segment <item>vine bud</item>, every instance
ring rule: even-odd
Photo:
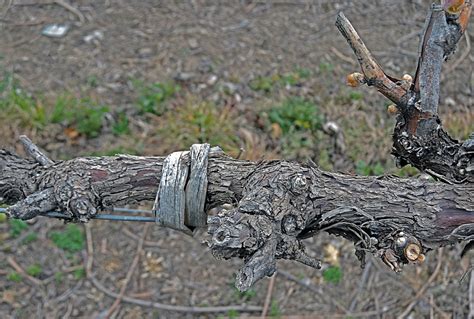
[[[347,85],[353,87],[357,87],[365,83],[365,78],[363,74],[356,72],[353,73],[348,75],[346,79],[346,81]]]
[[[443,8],[447,13],[455,15],[455,14],[459,14],[465,6],[465,0],[444,0],[443,3]]]
[[[417,261],[421,254],[421,247],[418,245],[414,243],[410,243],[412,244],[407,245],[404,251],[404,254],[408,261],[414,262]]]
[[[396,105],[394,104],[392,104],[387,107],[387,112],[392,115],[394,115],[398,113],[398,109]]]

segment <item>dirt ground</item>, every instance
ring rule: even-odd
[[[386,72],[400,77],[406,73],[413,74],[417,57],[418,39],[430,2],[421,0],[387,1],[200,1],[131,1],[119,0],[91,1],[0,0],[0,71],[11,74],[30,95],[52,99],[66,92],[78,97],[87,96],[111,107],[104,121],[116,121],[118,112],[127,116],[130,129],[129,134],[117,135],[105,124],[98,137],[74,136],[60,124],[51,124],[45,129],[29,126],[0,114],[1,147],[19,151],[18,136],[26,133],[56,160],[117,150],[145,155],[163,155],[179,149],[189,141],[167,136],[159,130],[164,121],[173,121],[173,117],[139,113],[136,108],[137,92],[135,82],[150,83],[173,81],[181,87],[180,97],[172,102],[172,113],[180,114],[181,103],[194,99],[210,101],[228,115],[218,127],[233,123],[236,149],[245,148],[242,157],[252,160],[267,158],[313,159],[325,168],[320,150],[332,140],[322,133],[317,151],[298,150],[288,153],[279,145],[278,134],[268,139],[258,110],[293,94],[308,98],[321,107],[325,121],[333,121],[341,127],[351,153],[338,162],[329,163],[328,169],[355,172],[357,159],[369,163],[380,163],[392,174],[396,169],[390,156],[390,135],[394,121],[386,112],[387,101],[369,88],[359,88],[362,99],[345,86],[344,76],[359,69],[350,49],[334,25],[336,13],[342,10],[353,23]],[[80,227],[80,249],[69,251],[57,245],[52,234],[67,231],[67,226],[57,220],[37,219],[24,227],[0,221],[0,318],[105,318],[125,282],[129,278],[125,296],[113,313],[114,318],[201,318],[259,316],[261,310],[250,312],[240,308],[245,305],[262,307],[267,296],[270,279],[261,280],[249,293],[239,293],[233,286],[234,274],[242,261],[216,261],[203,243],[205,233],[192,238],[170,230],[141,224],[95,221]],[[393,318],[404,313],[407,318],[468,318],[470,274],[462,278],[471,265],[470,255],[460,259],[461,246],[446,247],[438,252],[429,252],[425,264],[406,267],[402,274],[394,274],[376,258],[370,258],[364,270],[360,268],[351,243],[324,234],[306,241],[311,254],[324,257],[324,269],[339,269],[343,277],[330,279],[320,271],[290,262],[279,262],[268,315],[275,317],[342,318]],[[446,125],[455,137],[463,138],[474,129],[474,57],[468,35],[453,58],[446,63],[442,83],[441,113]],[[298,69],[313,72],[303,83],[262,90],[251,85],[258,79],[290,73]],[[53,23],[69,24],[70,28],[65,37],[51,38],[40,34],[44,27]],[[173,132],[186,131],[186,126],[178,123]],[[151,209],[151,204],[144,203],[142,209]],[[221,312],[216,306],[229,306]],[[474,34],[472,23],[467,33]]]

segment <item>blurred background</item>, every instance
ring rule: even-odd
[[[17,137],[26,134],[56,161],[83,156],[107,156],[116,154],[165,155],[202,141],[221,146],[227,154],[249,160],[282,159],[316,162],[322,169],[362,175],[389,174],[417,178],[419,172],[412,167],[396,168],[390,153],[394,118],[386,111],[389,101],[367,86],[355,89],[345,86],[345,75],[359,70],[356,58],[334,25],[336,14],[343,10],[387,73],[397,77],[415,73],[419,36],[431,1],[418,0],[388,1],[242,1],[184,1],[0,0],[0,146],[22,153]],[[461,246],[446,247],[441,253],[429,253],[425,264],[407,266],[402,274],[394,274],[378,260],[369,258],[367,267],[361,270],[351,243],[325,234],[306,241],[311,254],[325,259],[322,272],[290,262],[279,262],[272,293],[268,293],[269,278],[261,281],[248,292],[240,293],[233,287],[234,275],[242,261],[216,261],[203,243],[204,234],[192,238],[173,231],[151,226],[140,248],[144,224],[93,221],[86,225],[65,225],[58,220],[37,219],[30,222],[7,220],[0,214],[0,313],[2,318],[105,318],[125,282],[125,299],[111,312],[113,318],[213,318],[259,316],[259,312],[239,311],[241,304],[263,306],[265,298],[270,298],[269,317],[303,316],[326,318],[393,318],[402,313],[410,318],[467,318],[469,311],[469,276],[462,278],[471,265],[470,255],[460,259]],[[465,139],[474,129],[473,55],[469,35],[474,31],[472,22],[456,53],[443,69],[440,109],[444,127],[457,139]],[[171,306],[199,307],[202,313],[169,311],[150,301]],[[216,313],[212,306],[229,306],[228,310]],[[94,275],[95,281],[86,276],[86,267]],[[139,263],[129,271],[136,255]],[[141,208],[152,209],[146,202]]]

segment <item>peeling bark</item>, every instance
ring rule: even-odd
[[[307,255],[302,240],[323,231],[342,236],[354,242],[358,256],[363,262],[366,251],[379,256],[397,272],[403,263],[410,262],[403,248],[412,243],[419,245],[420,254],[437,247],[474,238],[474,204],[470,196],[474,190],[473,184],[451,186],[443,183],[391,177],[357,177],[325,172],[310,164],[282,161],[275,161],[256,163],[232,159],[223,154],[211,154],[209,158],[206,208],[210,209],[225,204],[228,209],[208,218],[209,245],[217,258],[241,257],[246,263],[237,276],[237,287],[244,291],[262,277],[270,275],[276,270],[276,259],[290,259],[318,269],[320,261]],[[0,151],[0,196],[13,205],[9,211],[12,217],[26,219],[31,218],[51,210],[67,211],[72,221],[87,221],[105,207],[149,201],[155,198],[160,179],[164,157],[142,157],[128,156],[79,158],[44,167],[5,151]]]
[[[447,14],[438,6],[432,6],[424,31],[417,71],[410,88],[406,88],[400,80],[386,75],[343,14],[339,14],[336,24],[358,57],[363,74],[353,74],[350,81],[365,83],[375,87],[388,98],[395,102],[399,113],[393,137],[393,152],[402,166],[408,163],[432,175],[445,183],[390,177],[360,177],[323,172],[314,165],[283,161],[253,162],[235,160],[221,153],[209,154],[207,170],[207,193],[204,205],[207,210],[220,206],[225,208],[218,215],[208,217],[209,245],[215,257],[226,259],[234,257],[242,258],[245,263],[237,274],[237,288],[246,290],[258,280],[275,272],[277,259],[291,259],[315,268],[320,268],[320,261],[306,253],[303,240],[324,231],[344,237],[354,242],[357,256],[363,264],[367,251],[380,257],[393,271],[400,271],[403,264],[423,261],[425,251],[458,242],[468,242],[474,239],[474,135],[462,143],[454,140],[443,130],[437,111],[439,96],[439,76],[443,60],[451,54],[466,28],[471,8],[470,2],[456,15]],[[0,200],[13,205],[6,211],[11,218],[29,219],[56,210],[64,212],[68,221],[86,222],[93,218],[105,207],[151,201],[155,198],[162,172],[165,157],[141,157],[122,155],[113,157],[81,158],[55,163],[30,144],[26,151],[35,161],[25,159],[5,150],[0,150]],[[190,165],[188,157],[180,165]]]

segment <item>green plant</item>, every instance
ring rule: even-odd
[[[41,266],[37,264],[35,264],[28,266],[26,269],[27,274],[34,277],[38,277],[41,274],[42,270]]]
[[[74,270],[73,274],[75,279],[78,280],[79,280],[85,277],[86,273],[84,268],[80,268],[75,270]]]
[[[22,232],[28,228],[28,224],[22,220],[16,219],[11,219],[9,220],[10,232],[11,236],[14,237],[14,238],[19,236]]]
[[[22,276],[18,273],[15,271],[10,272],[7,276],[7,279],[14,282],[18,283],[22,281]]]
[[[54,275],[55,280],[58,284],[63,282],[64,280],[64,273],[60,271],[58,273],[57,271]]]
[[[269,110],[268,115],[271,122],[278,124],[281,129],[283,134],[286,134],[301,131],[309,131],[313,132],[319,129],[321,129],[323,120],[318,108],[315,104],[308,100],[298,97],[289,98],[279,105],[273,107]]]
[[[231,319],[237,318],[239,316],[239,312],[236,310],[232,309],[228,311],[227,314],[228,318]]]
[[[85,135],[88,137],[97,137],[101,131],[105,114],[110,111],[108,107],[98,104],[90,99],[85,98],[83,99],[78,99],[72,96],[65,95],[58,97],[54,103],[50,119],[52,123],[61,123],[74,128],[80,133]]]
[[[50,238],[57,247],[62,249],[68,252],[73,253],[80,251],[84,248],[85,241],[83,233],[78,226],[73,224],[69,224],[65,230],[60,232],[53,232],[50,234]]]
[[[3,223],[7,221],[7,217],[5,213],[0,213],[0,223]]]
[[[40,129],[44,129],[51,123],[60,123],[71,127],[88,137],[95,137],[99,135],[102,125],[104,116],[108,111],[107,107],[99,104],[90,99],[85,98],[83,99],[77,98],[70,94],[66,94],[58,97],[50,101],[41,97],[35,97],[30,94],[21,88],[15,80],[10,77],[6,77],[0,83],[0,118],[7,120],[15,119],[20,121],[21,125]]]
[[[372,165],[369,164],[362,160],[358,160],[356,164],[356,172],[358,175],[369,176],[377,176],[382,175],[385,173],[385,169],[383,165],[382,164],[378,162]]]
[[[91,75],[87,77],[86,81],[87,85],[93,88],[97,87],[98,85],[98,77],[95,75]]]
[[[164,102],[176,95],[180,90],[180,86],[173,82],[159,83],[159,82],[148,85],[144,85],[140,81],[135,81],[134,86],[138,88],[139,92],[138,103],[139,110],[143,113],[152,113],[158,115],[162,115],[166,110]]]
[[[127,116],[126,113],[122,112],[118,114],[118,118],[112,128],[114,134],[116,135],[120,135],[127,134],[130,132],[129,127],[129,121]]]
[[[3,93],[0,102],[0,111],[2,112],[1,116],[7,119],[19,119],[22,125],[29,125],[38,128],[43,128],[47,121],[47,112],[42,104],[37,102],[32,96],[22,89],[20,88],[13,82]]]
[[[326,282],[335,284],[339,283],[342,278],[342,271],[340,267],[336,266],[330,266],[323,271],[323,278]]]
[[[418,169],[410,165],[407,165],[402,168],[396,171],[395,174],[396,175],[400,177],[410,177],[418,175],[420,173]]]
[[[238,127],[237,122],[231,109],[226,107],[219,107],[210,102],[204,101],[195,101],[189,98],[186,102],[175,109],[165,113],[159,120],[157,133],[160,139],[161,144],[173,149],[182,148],[186,148],[195,143],[208,143],[221,146],[226,152],[235,153],[239,148],[239,140],[236,134]]]
[[[333,72],[334,68],[334,65],[331,63],[326,62],[322,61],[319,65],[319,71],[322,73],[329,73]]]
[[[248,301],[255,297],[257,293],[256,292],[254,289],[250,289],[246,291],[240,292],[234,285],[234,291],[235,295],[239,300]],[[233,283],[232,284],[233,286]]]
[[[255,91],[260,91],[269,92],[272,90],[275,83],[274,79],[270,77],[259,76],[252,80],[249,84],[250,88]]]
[[[277,318],[281,316],[281,312],[277,301],[276,300],[272,300],[270,307],[269,314],[270,317],[277,317]]]
[[[350,100],[356,101],[358,100],[362,100],[363,98],[364,97],[362,92],[356,91],[351,91],[348,96]]]

